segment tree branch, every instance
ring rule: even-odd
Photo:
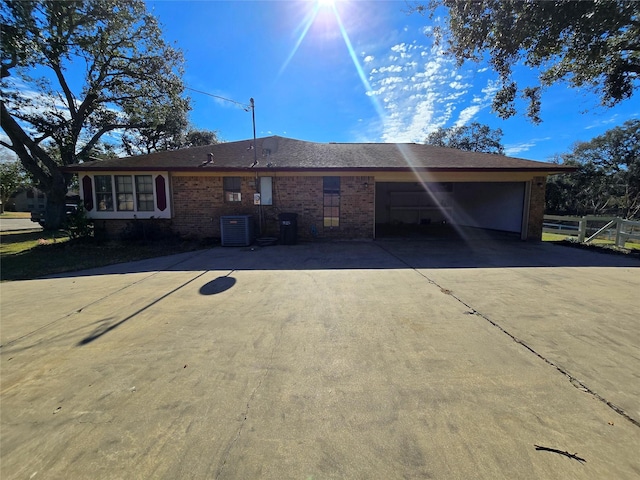
[[[42,171],[37,162],[40,161],[45,167],[51,171],[55,171],[57,165],[53,159],[37,144],[29,137],[11,115],[5,106],[4,102],[0,102],[0,121],[3,129],[12,142],[12,149],[18,156],[27,170],[35,176],[40,182],[47,183],[50,178]]]
[[[62,88],[66,98],[69,109],[71,113],[72,118],[75,117],[77,112],[73,95],[67,83],[65,78],[59,65],[56,61],[52,61],[51,65]]]
[[[111,124],[103,127],[97,132],[95,133],[89,141],[80,151],[77,155],[78,158],[82,158],[87,155],[100,139],[103,135],[110,131],[115,130],[119,128],[125,128],[129,129],[134,128],[141,128],[145,126],[144,124]]]
[[[5,147],[10,150],[15,152],[15,148],[11,145],[1,140],[0,141],[0,145]]]

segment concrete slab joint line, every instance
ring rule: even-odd
[[[400,257],[391,252],[379,244],[375,244],[380,248],[401,262],[441,290],[441,292],[450,296],[470,310],[467,313],[471,313],[479,317],[488,322],[510,338],[516,343],[522,346],[562,374],[567,377],[572,386],[592,396],[605,404],[614,411],[636,426],[640,428],[640,421],[634,418],[623,409],[614,404],[576,378],[567,371],[546,357],[539,353],[525,342],[516,337],[496,322],[480,312],[457,296],[451,291],[443,287]]]
[[[633,421],[623,421],[615,406],[640,421],[639,334],[633,301],[640,288],[640,260],[545,244],[530,245],[511,238],[462,243],[420,238],[369,242],[315,242],[251,249],[217,248],[50,277],[42,280],[2,283],[2,345],[82,307],[82,311],[0,350],[0,478],[207,478],[211,479],[350,478],[532,478],[550,480],[569,478],[638,479],[640,430]],[[138,284],[89,307],[84,306],[137,280]],[[108,328],[132,315],[138,315],[113,330]],[[583,466],[562,451],[587,460]]]
[[[229,456],[234,446],[240,438],[246,422],[247,420],[252,400],[254,399],[257,392],[261,387],[264,381],[271,370],[274,362],[275,353],[281,343],[284,327],[287,320],[286,320],[281,323],[278,336],[274,342],[274,345],[271,351],[267,365],[257,384],[252,391],[248,398],[244,412],[241,415],[242,420],[234,438],[229,443],[223,454],[221,464],[216,473],[215,479],[218,479],[222,473],[226,465]],[[230,272],[229,275],[234,272]]]

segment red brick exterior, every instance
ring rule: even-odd
[[[323,176],[278,176],[273,174],[273,206],[257,206],[253,204],[256,191],[256,176],[241,177],[241,202],[229,202],[225,200],[223,188],[223,177],[199,175],[187,176],[172,176],[170,189],[172,214],[172,220],[96,220],[95,227],[108,237],[114,238],[126,233],[127,226],[133,222],[147,222],[157,224],[147,230],[154,232],[170,229],[175,233],[188,238],[220,238],[220,217],[228,215],[253,215],[256,236],[279,236],[280,228],[278,217],[279,213],[297,213],[298,238],[303,241],[318,238],[349,239],[370,239],[374,237],[375,193],[375,180],[373,176],[342,176],[340,184],[340,225],[336,228],[324,228],[323,223]],[[545,191],[546,177],[535,177],[531,182],[527,240],[541,240],[545,202]]]
[[[173,212],[173,230],[184,236],[201,238],[220,237],[220,217],[227,215],[252,215],[256,224],[256,233],[262,236],[278,236],[280,228],[278,218],[279,213],[297,213],[298,238],[302,240],[316,238],[373,238],[374,204],[374,178],[369,176],[341,177],[340,226],[334,229],[324,229],[323,224],[323,177],[297,176],[273,176],[273,205],[258,207],[253,204],[256,182],[255,177],[242,177],[241,187],[242,201],[237,203],[225,202],[222,177],[196,176],[178,176],[172,178]]]
[[[93,221],[95,234],[96,238],[109,239],[117,239],[124,238],[141,239],[147,237],[148,241],[159,238],[164,238],[172,234],[172,222],[168,219],[141,219],[137,220],[123,219],[99,219]]]
[[[543,223],[545,210],[546,177],[534,177],[531,183],[530,201],[528,223],[527,240],[535,240],[540,241],[542,238]]]

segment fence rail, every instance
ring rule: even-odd
[[[564,234],[577,237],[578,242],[589,243],[597,238],[605,237],[609,240],[614,241],[615,245],[619,247],[623,247],[627,241],[640,241],[640,221],[634,221],[624,219],[617,217],[581,216],[583,217],[572,216],[544,215],[543,232],[547,233]]]

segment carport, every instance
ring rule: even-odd
[[[527,238],[528,210],[530,195],[530,182],[519,181],[456,182],[452,181],[438,182],[431,181],[421,182],[390,182],[382,181],[376,183],[375,215],[376,219],[376,237],[409,233],[438,234],[452,230],[446,227],[470,227],[519,234],[523,240]]]

